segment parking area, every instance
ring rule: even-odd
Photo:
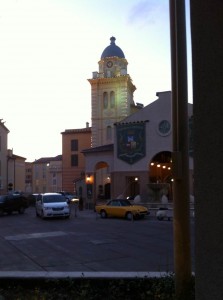
[[[46,220],[36,217],[34,207],[29,207],[23,215],[17,214],[7,215],[0,218],[0,268],[1,272],[32,272],[70,272],[172,272],[174,268],[173,263],[173,233],[172,222],[165,221],[161,222],[151,215],[142,220],[132,221],[121,219],[112,218],[102,219],[92,210],[88,210],[78,211],[77,217],[72,213],[70,219],[52,219]],[[193,221],[191,224],[191,241],[193,250]]]

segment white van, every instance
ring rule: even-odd
[[[43,218],[62,217],[69,218],[70,216],[70,207],[65,197],[62,195],[58,193],[45,193],[37,196],[36,203],[35,208],[36,206],[36,216],[39,216]]]

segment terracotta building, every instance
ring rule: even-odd
[[[62,190],[68,192],[77,192],[75,183],[85,177],[85,158],[81,150],[91,147],[91,128],[87,122],[86,127],[79,129],[68,129],[61,133],[62,135]],[[82,194],[81,189],[78,194]]]

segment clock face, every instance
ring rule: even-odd
[[[171,129],[171,125],[169,121],[165,120],[163,120],[159,123],[158,127],[159,133],[162,135],[167,135],[169,134]]]
[[[113,62],[112,61],[108,61],[106,65],[107,65],[108,68],[111,68],[113,66]]]

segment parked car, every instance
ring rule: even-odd
[[[149,212],[147,208],[143,206],[131,204],[130,200],[124,199],[114,199],[109,201],[105,204],[100,205],[96,205],[95,209],[98,214],[103,218],[110,217],[108,216],[115,217],[125,218],[129,220],[135,219],[139,219],[149,214]]]
[[[13,212],[19,212],[17,213],[23,214],[26,208],[28,208],[28,201],[24,195],[17,193],[15,194],[1,195],[0,198],[0,215],[2,215],[5,213],[10,214]]]
[[[165,219],[169,220],[170,221],[173,217],[173,209],[169,209],[165,207],[160,207],[156,213],[156,215],[157,219],[161,221]]]
[[[79,202],[79,199],[76,194],[68,192],[60,191],[61,192],[57,192],[59,193],[64,196],[66,196],[64,197],[68,200],[67,201],[69,204],[73,202]]]
[[[35,206],[36,200],[39,194],[29,194],[27,197],[29,204],[29,206]]]
[[[37,196],[36,205],[35,204],[36,210],[36,216],[39,216],[43,218],[62,217],[69,218],[70,216],[70,207],[66,200],[65,196],[64,196],[59,193],[45,193]]]

